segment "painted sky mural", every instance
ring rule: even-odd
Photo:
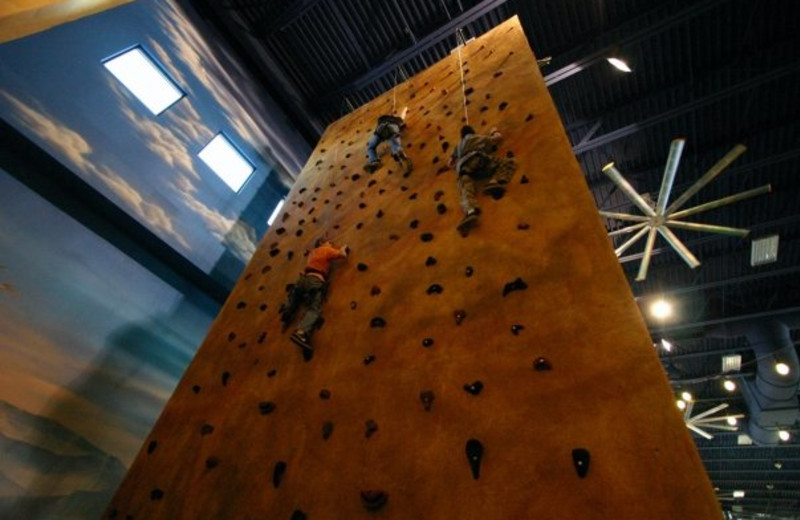
[[[266,229],[266,219],[310,153],[310,146],[288,125],[280,107],[256,87],[241,66],[186,13],[171,1],[141,0],[36,34],[0,45],[0,117],[212,278],[222,273],[227,284],[236,279]],[[0,168],[0,518],[57,519],[98,518],[205,335],[220,305],[197,291],[183,291],[169,284]],[[134,45],[143,45],[187,93],[177,104],[155,117],[104,69],[102,60]],[[239,193],[234,193],[201,162],[196,154],[220,130],[231,137],[257,169]]]

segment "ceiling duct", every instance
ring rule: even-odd
[[[800,416],[800,406],[797,395],[800,384],[800,363],[790,336],[790,327],[797,328],[800,323],[800,316],[796,315],[761,321],[744,321],[713,329],[708,336],[731,338],[745,335],[756,356],[757,366],[755,377],[742,380],[740,387],[749,411],[746,431],[757,445],[775,445],[779,443],[778,430],[786,428],[792,428]],[[786,363],[789,367],[789,373],[785,375],[778,374],[775,369],[776,362]]]

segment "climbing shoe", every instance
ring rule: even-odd
[[[305,332],[299,330],[294,332],[291,336],[292,343],[293,342],[304,350],[308,350],[309,351],[313,350],[310,344],[310,340],[308,336]]]
[[[504,196],[506,189],[504,185],[496,181],[489,181],[484,187],[482,191],[484,195],[490,195],[493,199],[498,200]]]
[[[375,161],[373,162],[368,163],[364,166],[364,170],[368,173],[373,173],[379,169],[382,165],[381,161]]]

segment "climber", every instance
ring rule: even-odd
[[[476,183],[480,181],[488,180],[483,187],[482,192],[491,196],[496,200],[502,198],[506,190],[506,186],[511,179],[516,169],[516,163],[512,157],[497,157],[496,153],[503,137],[496,128],[492,128],[488,135],[478,135],[470,125],[464,125],[461,129],[461,140],[449,160],[449,166],[455,166],[458,177],[457,183],[460,191],[462,211],[466,214],[457,228],[465,237],[470,228],[475,225],[481,212],[475,197]]]
[[[384,141],[388,141],[394,160],[403,167],[405,173],[410,173],[413,167],[411,160],[405,153],[402,147],[401,140],[401,132],[405,127],[404,119],[409,108],[405,107],[400,115],[381,115],[378,119],[376,128],[367,145],[367,150],[368,162],[364,167],[365,171],[372,173],[381,167],[382,164],[376,150],[378,145]]]
[[[327,290],[327,279],[331,264],[335,260],[347,257],[349,249],[346,245],[340,249],[336,248],[333,243],[322,237],[315,242],[315,246],[308,255],[308,259],[304,272],[300,274],[294,285],[289,288],[288,301],[281,306],[280,311],[285,330],[290,325],[301,305],[306,305],[306,311],[299,323],[298,327],[291,336],[291,340],[309,353],[313,350],[310,343],[312,333],[321,318],[321,309]]]

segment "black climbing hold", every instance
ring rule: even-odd
[[[389,234],[389,239],[395,241],[400,239],[399,235],[395,234],[391,234],[390,236]]]
[[[262,344],[265,340],[267,335],[266,332],[262,332],[257,340],[257,343]]]
[[[502,75],[503,73],[502,71],[498,71],[494,73],[493,76],[494,77],[496,78]]]
[[[425,265],[428,266],[432,266],[436,264],[437,262],[437,261],[434,257],[430,256],[426,259]]]
[[[289,520],[307,520],[307,515],[303,512],[300,510],[295,510],[292,514],[291,519]]]
[[[434,393],[430,390],[427,390],[420,393],[420,399],[423,404],[425,411],[430,411],[435,397]]]
[[[441,215],[442,214],[446,213],[447,209],[446,205],[442,203],[441,203],[437,205],[437,213]]]
[[[375,328],[382,328],[386,326],[386,322],[383,318],[379,317],[374,317],[370,322],[370,327]]]
[[[356,173],[351,176],[351,180],[356,181],[360,178],[360,174]]]
[[[201,427],[200,432],[203,436],[211,434],[214,430],[213,426],[207,423],[204,423]]]
[[[465,270],[465,276],[467,277],[471,277],[474,273],[474,271],[472,267],[471,266],[467,266]]]
[[[523,325],[515,324],[514,323],[511,327],[511,330],[512,334],[516,335],[520,334],[518,333],[525,328]]]
[[[417,193],[413,193],[413,194],[409,196],[409,200],[416,200],[418,196],[418,194]]]
[[[465,318],[466,316],[466,311],[462,310],[458,310],[454,311],[454,320],[455,318],[456,325],[460,325]]]
[[[164,493],[161,489],[157,488],[156,488],[151,491],[151,492],[150,496],[151,500],[155,501],[163,499]]]
[[[261,269],[262,274],[267,272],[271,270],[271,266],[267,265]]]
[[[443,288],[441,285],[437,284],[433,284],[427,289],[426,293],[429,295],[436,294],[440,294],[443,292]]]
[[[534,115],[529,113],[526,117],[525,120],[527,122],[533,119],[534,117]]]
[[[192,387],[192,391],[196,394],[197,394],[200,392],[201,388],[199,385],[193,385]]]
[[[219,459],[215,457],[208,457],[210,458],[206,459],[205,464],[208,469],[212,469],[218,466],[219,464]]]
[[[518,277],[512,282],[505,284],[502,294],[504,298],[508,293],[515,291],[527,289],[527,285],[522,279]]]
[[[272,249],[269,253],[271,257],[274,257],[280,254],[280,250],[276,248],[277,249]]]
[[[303,232],[303,230],[302,229],[298,229],[295,234],[298,237],[302,236]]]
[[[277,372],[275,369],[273,369],[267,372],[267,377],[269,377],[270,378],[275,376]]]
[[[366,264],[362,263],[358,263],[357,266],[358,271],[365,271],[369,268],[368,267]]]
[[[480,380],[476,380],[476,381],[470,384],[465,384],[463,387],[464,390],[472,395],[479,395],[481,392],[484,386]]]
[[[377,286],[373,286],[371,289],[370,293],[372,296],[376,296],[380,294],[381,293],[381,289]]]
[[[533,368],[537,371],[548,371],[552,369],[552,365],[545,357],[540,357],[535,360],[533,364]]]
[[[374,180],[372,180],[368,183],[368,187],[372,187],[373,186],[377,183],[377,181],[373,179]]]
[[[438,190],[434,195],[434,201],[437,202],[441,199],[442,196],[444,196],[444,191]]]
[[[381,218],[383,215],[384,214],[382,210],[379,210],[376,215],[377,218]]]
[[[246,347],[247,345],[247,343],[245,342],[243,342],[238,345],[238,348],[242,349]]]
[[[353,301],[351,301],[350,304],[350,308],[351,310],[355,310],[357,307],[357,302]]]
[[[503,109],[507,108],[508,104],[506,101],[504,101],[500,103],[498,108],[499,108],[500,111],[505,110]]]
[[[330,398],[331,397],[331,393],[330,390],[326,389],[322,389],[319,394],[319,397],[324,400],[326,400]]]
[[[369,490],[360,492],[361,497],[361,501],[364,508],[370,511],[377,511],[384,507],[388,501],[388,495],[386,492],[378,490]]]
[[[474,439],[469,439],[466,444],[466,454],[472,473],[473,479],[477,480],[480,476],[480,465],[484,450],[481,441]]]
[[[229,333],[229,334],[227,338],[229,342],[233,341],[236,337],[236,334],[233,332]]]
[[[507,150],[505,156],[508,158],[514,158],[515,156],[513,150]]]
[[[259,305],[259,310],[263,312],[264,311],[267,309],[267,304],[266,304],[263,303]]]
[[[377,424],[374,420],[370,419],[365,422],[365,435],[368,439],[369,438],[376,433],[378,429],[378,425]]]
[[[333,431],[334,427],[333,423],[330,421],[328,421],[323,424],[322,432],[322,436],[324,440],[327,440],[331,435]]]
[[[449,142],[445,141],[443,142],[442,143],[442,149],[445,153],[448,150],[449,146]]]
[[[223,386],[227,386],[227,384],[230,378],[230,373],[226,371],[221,376],[221,381]]]
[[[429,242],[433,240],[434,239],[434,235],[431,233],[422,233],[424,234],[420,235],[420,239],[424,242]]]
[[[356,229],[360,230],[363,226],[363,223],[359,222],[358,224],[357,222]]]
[[[147,452],[148,454],[152,454],[155,450],[157,448],[157,444],[158,444],[156,440],[152,440],[148,445]]]
[[[278,488],[280,484],[287,467],[286,462],[282,461],[278,461],[275,465],[273,471],[272,483],[275,488]]]
[[[242,309],[246,307],[246,303],[243,301],[241,301],[237,303],[236,308],[238,309]]]
[[[266,415],[272,413],[275,409],[275,404],[272,402],[266,401],[268,402],[260,402],[258,405],[259,410],[262,415]]]
[[[528,230],[530,227],[531,226],[527,223],[520,223],[517,225],[517,229],[522,230]]]
[[[529,183],[529,179],[525,176],[523,175],[520,180],[520,184],[525,184]]]
[[[580,478],[584,478],[587,474],[589,469],[590,459],[590,454],[587,449],[581,448],[577,448],[572,450],[572,455],[573,463],[577,473]]]
[[[409,226],[411,229],[415,229],[418,227],[419,221],[415,219],[416,220],[412,220],[409,224]]]
[[[424,338],[422,342],[422,345],[427,348],[431,347],[434,343],[434,340],[431,338]]]
[[[474,88],[472,87],[468,87],[464,92],[465,95],[469,95],[473,93],[474,92]]]
[[[375,356],[370,354],[370,355],[365,356],[365,357],[363,360],[364,365],[368,365],[375,361]]]

